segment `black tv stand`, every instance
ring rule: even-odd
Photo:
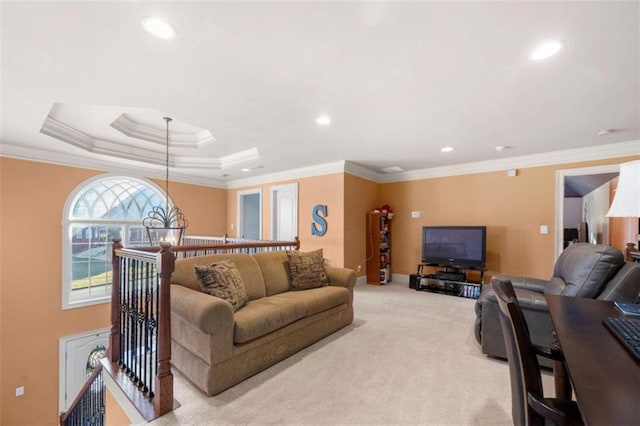
[[[485,268],[481,267],[460,265],[449,265],[422,263],[418,265],[417,274],[410,276],[410,287],[418,291],[426,291],[476,299],[479,297],[484,281]],[[433,268],[434,272],[430,273],[425,273],[425,267]]]

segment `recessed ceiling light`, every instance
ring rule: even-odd
[[[248,172],[252,169],[248,168],[242,168],[241,171],[246,172]]]
[[[169,40],[175,38],[177,33],[175,28],[172,25],[160,18],[154,17],[147,17],[143,19],[142,24],[145,30],[152,35],[156,37]]]
[[[321,115],[323,116],[319,116],[316,120],[316,123],[320,125],[328,125],[331,123],[331,119],[330,117],[326,115]]]
[[[450,152],[454,150],[453,147],[448,146],[446,147],[441,148],[441,152]]]
[[[530,57],[531,60],[540,60],[545,59],[556,54],[560,50],[562,46],[559,42],[547,42],[537,47],[531,52]]]

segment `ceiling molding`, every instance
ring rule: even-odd
[[[536,167],[612,158],[640,155],[640,139],[612,144],[507,158],[495,160],[409,171],[391,175],[374,172],[351,161],[340,161],[256,176],[225,181],[218,179],[202,177],[175,171],[170,172],[172,181],[226,189],[254,186],[288,180],[345,172],[378,183],[389,183],[505,170],[510,169]],[[138,162],[127,164],[121,164],[129,160],[97,159],[45,150],[41,148],[31,148],[3,143],[0,146],[0,155],[22,159],[89,169],[112,171],[116,170],[138,175],[143,174],[150,177],[164,178],[163,171],[142,165]],[[200,167],[188,166],[194,168],[204,168],[203,163],[208,160],[208,169],[215,168],[210,159],[200,161]],[[188,167],[180,162],[179,167]]]
[[[246,150],[242,151],[233,153],[225,156],[220,157],[221,169],[227,169],[240,166],[253,167],[257,166],[260,160],[260,156],[258,151],[256,147]]]
[[[379,183],[382,175],[379,173],[366,168],[350,161],[345,162],[344,172],[368,180]]]
[[[25,160],[92,170],[120,173],[159,179],[165,179],[165,168],[149,167],[142,163],[137,163],[127,160],[120,160],[115,161],[109,158],[93,158],[54,151],[49,151],[42,149],[2,143],[0,147],[0,156]],[[196,176],[172,170],[170,174],[170,181],[222,189],[226,189],[226,183],[222,180],[206,177]]]
[[[166,143],[166,129],[161,129],[144,125],[137,121],[129,114],[123,113],[109,125],[114,129],[127,136],[160,145],[164,147]],[[199,131],[192,133],[177,132],[172,129],[170,136],[171,146],[185,148],[193,148],[197,149],[201,147],[215,142],[215,139],[209,130],[201,129]]]
[[[50,117],[46,117],[40,132],[91,153],[156,165],[164,166],[166,161],[166,155],[163,151],[151,150],[144,146],[138,146],[94,138],[63,123]],[[199,157],[169,154],[169,162],[172,167],[179,167],[208,170],[221,170],[248,165],[253,165],[261,159],[256,148],[246,150],[218,158],[212,157]],[[153,129],[141,126],[136,131],[135,138],[142,139],[142,132],[146,132],[146,137],[151,138],[159,135],[152,136]],[[129,119],[125,118],[119,125],[122,125]],[[148,142],[157,143],[149,139],[144,139]]]
[[[640,155],[640,140],[635,140],[605,145],[549,152],[545,153],[505,158],[503,159],[461,164],[409,171],[392,175],[378,174],[377,183],[388,183],[462,175],[480,173],[492,172],[511,169],[517,169],[546,166],[629,156]]]
[[[40,130],[41,133],[63,141],[89,152],[93,152],[95,145],[95,139],[86,134],[71,127],[59,121],[47,116]]]
[[[345,161],[339,161],[328,163],[301,168],[292,169],[286,171],[260,175],[258,176],[232,180],[227,182],[227,188],[231,189],[273,183],[286,180],[306,178],[311,177],[344,172],[345,168]]]

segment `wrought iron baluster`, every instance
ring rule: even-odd
[[[131,345],[132,345],[131,376],[133,383],[137,386],[139,383],[137,367],[138,359],[138,346],[137,342],[138,338],[137,333],[138,305],[138,297],[140,282],[139,284],[140,274],[140,261],[136,260],[136,268],[132,288],[132,300],[131,323],[131,334],[132,338]]]

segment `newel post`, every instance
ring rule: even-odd
[[[109,339],[109,345],[107,353],[109,361],[116,364],[120,359],[120,273],[120,265],[119,258],[116,254],[117,250],[122,248],[121,241],[120,239],[114,239],[112,246],[112,284],[111,307],[111,329]]]
[[[160,280],[158,318],[158,330],[157,353],[158,360],[157,373],[155,384],[154,407],[156,414],[161,416],[172,410],[173,406],[173,377],[170,366],[171,354],[171,328],[170,295],[170,281],[174,268],[175,260],[173,252],[170,250],[171,244],[167,243],[161,243],[161,250],[160,255],[161,261]]]

